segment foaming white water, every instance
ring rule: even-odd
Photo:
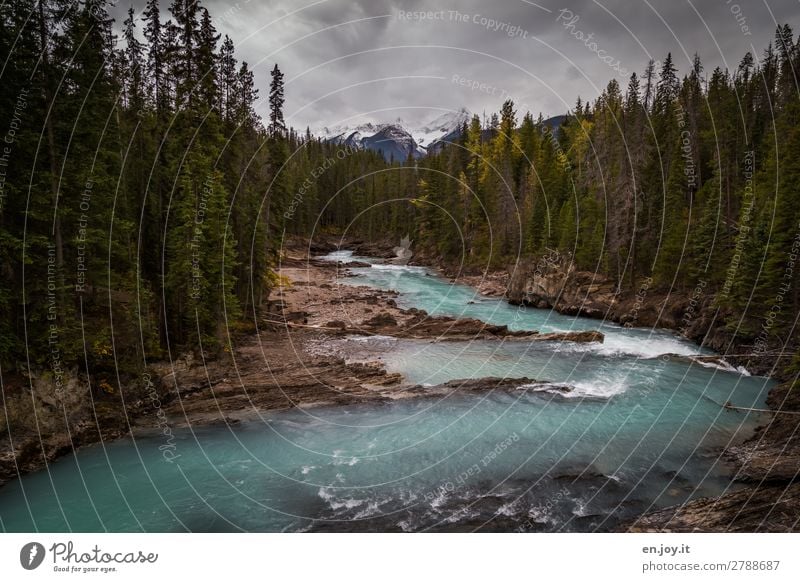
[[[627,383],[623,381],[601,379],[599,380],[587,380],[576,382],[572,392],[565,394],[566,397],[576,397],[581,398],[586,397],[601,398],[606,399],[625,392],[628,387]]]
[[[342,509],[353,509],[364,504],[368,500],[356,499],[352,498],[348,499],[341,499],[341,500],[326,487],[321,487],[318,492],[318,496],[326,502],[332,510],[336,511]]]
[[[587,510],[587,502],[581,498],[577,498],[575,501],[575,506],[572,510],[573,515],[577,517],[584,517],[589,514]]]
[[[338,458],[333,461],[333,465],[343,465],[352,466],[358,463],[359,459],[356,457],[352,457],[350,458]]]
[[[603,332],[605,336],[603,343],[563,343],[556,351],[577,352],[591,352],[606,356],[632,356],[642,358],[655,358],[667,354],[671,354],[690,357],[700,355],[704,353],[703,349],[680,338],[661,331],[649,333],[640,331],[634,334],[628,331],[617,330],[605,328]]]
[[[744,376],[749,376],[751,375],[747,369],[743,366],[734,366],[725,360],[721,358],[717,360],[713,361],[692,358],[693,361],[702,366],[708,368],[717,369],[728,372],[738,373]]]
[[[526,390],[536,392],[544,392],[556,394],[565,394],[574,390],[573,386],[565,383],[537,382],[520,385],[517,389],[520,390]]]
[[[496,513],[503,516],[510,517],[516,516],[518,512],[518,508],[514,502],[509,503],[505,503],[498,509]]]
[[[340,262],[338,261],[346,262],[352,259],[353,255],[353,250],[341,250],[339,251],[335,251],[328,254],[317,257],[316,258],[326,261],[335,262]]]
[[[425,274],[429,272],[427,268],[420,266],[398,265],[392,264],[374,263],[371,268],[380,271],[388,271]]]
[[[696,355],[702,353],[699,347],[695,346],[679,338],[660,335],[649,337],[632,337],[613,333],[606,337],[604,342],[599,348],[599,352],[608,355],[619,354],[639,356],[648,358],[670,353],[681,355]]]
[[[367,518],[381,513],[380,506],[377,501],[370,501],[365,508],[356,513],[353,517],[355,520]]]
[[[594,379],[578,381],[572,384],[564,383],[545,383],[547,382],[524,384],[518,388],[535,392],[542,392],[556,395],[566,398],[579,398],[608,399],[616,395],[624,393],[627,389],[628,385],[625,381],[610,379]]]
[[[379,335],[351,335],[345,337],[343,341],[350,342],[373,344],[381,345],[387,343],[397,343],[397,338],[391,336]]]
[[[544,524],[555,524],[556,521],[552,513],[539,504],[538,506],[533,506],[529,508],[528,515],[529,520],[535,523]]]

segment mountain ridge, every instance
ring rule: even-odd
[[[323,140],[337,144],[380,152],[387,161],[403,161],[409,157],[416,159],[423,157],[440,144],[458,135],[462,125],[470,120],[473,114],[463,107],[457,110],[445,112],[417,127],[410,128],[401,118],[385,123],[366,122],[351,126],[347,125],[324,127],[316,133]]]
[[[406,161],[409,157],[417,159],[438,151],[447,143],[454,141],[460,136],[463,125],[469,123],[473,115],[467,108],[462,107],[457,110],[447,111],[416,128],[411,128],[399,117],[393,121],[380,123],[369,121],[354,125],[340,125],[322,128],[315,133],[320,139],[339,145],[374,151],[382,154],[387,162]],[[557,132],[566,115],[557,115],[543,120],[542,124]]]

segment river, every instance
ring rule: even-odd
[[[482,297],[469,287],[451,284],[426,268],[376,264],[357,269],[340,283],[397,290],[397,304],[438,314],[471,317],[517,329],[556,331],[600,329],[605,335],[604,344],[483,340],[470,342],[403,340],[379,336],[321,340],[318,349],[340,353],[354,360],[380,357],[390,371],[402,372],[410,382],[433,385],[454,379],[488,376],[525,377],[569,386],[569,393],[534,382],[520,390],[451,394],[444,398],[405,399],[388,404],[314,408],[264,414],[262,420],[227,426],[206,426],[176,430],[176,461],[165,462],[158,448],[161,438],[147,436],[88,446],[0,489],[0,529],[4,531],[434,531],[438,530],[607,531],[641,513],[736,488],[720,455],[722,447],[745,440],[764,417],[721,407],[727,401],[742,407],[762,407],[772,380],[693,361],[692,356],[711,353],[667,331],[627,328],[586,318],[562,316],[552,311],[514,307],[499,299]],[[330,254],[330,260],[351,259],[350,252]]]

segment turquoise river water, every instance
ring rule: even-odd
[[[259,420],[228,427],[189,428],[176,431],[176,460],[169,464],[161,455],[162,436],[129,438],[86,447],[0,489],[0,531],[514,531],[608,531],[642,512],[732,490],[731,470],[719,456],[723,447],[747,438],[763,419],[757,414],[723,409],[726,400],[744,407],[762,406],[772,381],[730,367],[692,361],[692,356],[710,353],[667,331],[627,328],[590,319],[564,316],[548,310],[519,308],[450,283],[425,268],[377,264],[357,269],[340,283],[398,290],[398,304],[438,314],[471,317],[520,329],[551,331],[599,329],[606,335],[603,344],[586,344],[507,341],[431,342],[369,336],[320,341],[319,349],[358,359],[382,358],[389,370],[402,372],[410,381],[424,385],[462,378],[489,376],[525,377],[568,385],[573,389],[567,395],[535,383],[514,392],[492,391],[396,401],[389,404],[336,407],[269,413]],[[332,260],[350,258],[350,252],[330,254]]]

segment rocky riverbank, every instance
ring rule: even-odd
[[[287,248],[280,270],[282,285],[275,290],[260,316],[257,333],[237,336],[231,355],[209,360],[189,353],[172,362],[155,363],[139,378],[121,378],[121,388],[98,376],[88,377],[72,371],[62,393],[56,393],[52,375],[4,377],[4,404],[7,416],[0,425],[0,484],[26,472],[43,468],[47,463],[86,444],[115,439],[126,434],[160,431],[168,437],[181,426],[216,423],[234,423],[255,417],[263,411],[331,405],[390,402],[398,399],[428,397],[440,398],[457,391],[528,390],[556,397],[570,391],[570,387],[526,378],[458,380],[432,387],[407,384],[400,375],[387,372],[379,360],[353,361],[324,348],[334,339],[352,335],[383,335],[425,341],[465,341],[473,339],[504,341],[604,341],[600,333],[541,334],[515,331],[476,320],[429,316],[425,311],[398,307],[394,292],[341,284],[353,268],[369,266],[358,262],[339,264],[312,257],[338,248],[327,243],[310,249],[299,244]],[[636,531],[795,531],[800,499],[796,477],[800,461],[797,437],[800,414],[800,400],[787,382],[770,394],[768,405],[777,412],[753,439],[724,453],[738,469],[734,479],[746,487],[714,499],[700,499],[681,506],[645,515],[622,529]],[[619,296],[608,281],[563,269],[554,263],[542,272],[495,272],[486,276],[453,272],[443,273],[459,283],[470,284],[494,296],[508,295],[509,301],[598,317],[606,317],[628,324],[657,325],[659,296],[654,292],[639,300]],[[366,255],[391,257],[389,245],[359,243],[351,247]],[[676,325],[682,320],[670,312]]]
[[[716,532],[722,531],[741,532],[785,532],[800,531],[800,436],[800,393],[787,382],[770,391],[767,405],[775,412],[769,423],[759,428],[756,435],[741,445],[728,449],[724,455],[737,468],[733,479],[748,486],[718,497],[698,499],[686,504],[647,514],[624,527],[623,531]]]
[[[766,406],[773,412],[772,419],[744,444],[729,448],[722,454],[735,468],[734,480],[740,488],[717,498],[699,499],[683,505],[645,515],[621,529],[634,531],[800,531],[800,383],[786,366],[795,352],[788,346],[775,345],[772,349],[755,351],[752,339],[739,336],[725,324],[733,315],[722,311],[714,304],[714,293],[701,282],[690,292],[665,291],[654,287],[652,279],[643,279],[635,289],[620,289],[615,281],[600,274],[576,270],[570,261],[556,252],[537,260],[523,260],[505,269],[465,274],[460,265],[438,267],[439,261],[423,253],[415,258],[416,264],[435,265],[453,281],[476,286],[497,297],[505,297],[511,304],[553,309],[560,313],[602,319],[626,325],[669,329],[720,353],[728,365],[743,367],[755,374],[769,376],[784,382],[770,392]]]
[[[651,278],[645,278],[632,287],[628,285],[620,287],[616,281],[599,273],[577,270],[569,258],[555,252],[536,260],[525,258],[503,268],[471,270],[460,264],[444,264],[439,257],[422,251],[410,263],[436,269],[452,281],[471,286],[488,296],[503,297],[511,304],[553,310],[559,313],[598,319],[633,327],[644,327],[668,329],[717,352],[735,367],[742,366],[752,373],[782,380],[788,379],[785,369],[793,353],[790,346],[775,345],[755,351],[752,338],[744,336],[726,324],[736,315],[716,306],[714,292],[702,280],[691,290],[667,290],[657,287]],[[386,249],[391,245],[388,241],[383,243],[371,243],[370,247]]]
[[[434,266],[451,281],[474,286],[487,296],[506,297],[510,303],[553,309],[561,313],[602,319],[632,326],[656,327],[675,330],[688,338],[722,353],[730,364],[746,367],[754,373],[786,379],[781,362],[770,352],[750,357],[738,355],[754,351],[745,341],[738,340],[723,323],[724,317],[713,304],[713,296],[702,286],[689,293],[664,292],[651,287],[652,281],[646,280],[635,290],[619,290],[615,282],[598,274],[577,271],[556,254],[537,262],[522,262],[507,269],[468,274],[458,267],[439,267],[431,257],[415,256],[411,263]],[[771,392],[767,404],[774,413],[771,421],[746,443],[728,449],[723,455],[736,469],[734,480],[739,488],[718,498],[699,499],[683,505],[645,515],[620,531],[795,531],[800,529],[800,484],[797,479],[800,468],[800,396],[788,380]],[[343,330],[377,333],[410,334],[423,329],[417,323],[420,314],[398,310],[396,322],[382,316],[358,322],[355,329],[344,326]],[[342,247],[373,256],[391,255],[391,243],[357,243]],[[464,320],[464,331],[484,337],[498,335],[513,338],[506,330],[492,330],[492,326]],[[431,333],[441,334],[451,322],[436,323],[422,316]],[[595,342],[601,338],[585,338]]]
[[[739,327],[733,328],[727,323],[736,320],[735,314],[715,303],[716,293],[702,280],[691,290],[666,290],[655,285],[652,279],[646,277],[634,287],[628,286],[619,287],[616,281],[598,273],[577,270],[571,262],[556,252],[537,261],[524,260],[510,267],[506,274],[508,283],[505,296],[510,303],[552,309],[560,313],[601,319],[629,326],[669,329],[705,347],[713,349],[734,366],[741,366],[754,374],[768,376],[780,380],[788,379],[787,367],[793,353],[791,346],[776,344],[766,349],[755,349],[753,338],[743,334]]]
[[[770,392],[767,403],[770,410],[774,411],[771,421],[746,443],[726,450],[724,455],[736,469],[734,481],[748,486],[717,498],[696,500],[681,506],[643,516],[628,528],[633,531],[800,531],[800,484],[796,483],[800,471],[800,399],[795,381],[786,369],[792,351],[785,346],[777,346],[775,350],[754,351],[751,339],[740,337],[725,324],[731,314],[722,313],[714,303],[714,294],[699,284],[691,293],[667,292],[651,289],[651,281],[645,280],[636,291],[620,291],[614,281],[597,274],[577,271],[556,254],[545,260],[518,265],[509,278],[507,297],[510,302],[554,309],[562,313],[602,318],[627,325],[661,327],[674,330],[702,345],[718,350],[731,365],[744,367],[753,373],[771,376],[785,382]]]
[[[388,373],[379,360],[351,362],[318,348],[328,340],[347,335],[383,335],[427,341],[467,341],[471,340],[603,342],[600,332],[549,333],[519,332],[473,319],[433,317],[421,310],[398,308],[393,292],[340,284],[353,268],[366,263],[339,264],[312,258],[328,248],[311,248],[298,244],[287,248],[280,268],[281,286],[275,289],[259,320],[257,333],[236,335],[231,354],[213,358],[189,352],[171,362],[152,363],[140,377],[123,377],[118,384],[110,374],[87,376],[73,369],[59,392],[52,374],[4,377],[4,405],[6,413],[0,426],[0,484],[38,468],[84,445],[113,440],[124,435],[160,431],[169,439],[176,428],[209,423],[235,423],[267,411],[291,408],[381,402],[413,397],[441,397],[455,391],[514,390],[528,385],[540,392],[548,392],[546,384],[525,378],[512,380],[493,378],[449,382],[440,386],[422,387],[406,383],[399,374]],[[391,250],[367,245],[360,252],[389,257]],[[565,387],[553,386],[552,394],[563,392]]]

